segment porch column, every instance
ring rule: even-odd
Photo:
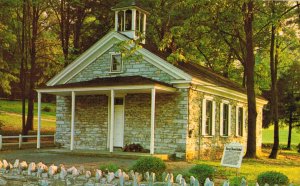
[[[71,152],[74,148],[74,135],[75,131],[74,131],[75,115],[75,93],[76,92],[72,91],[72,95],[71,98],[72,96],[71,100],[72,98],[71,105],[71,135],[70,148]]]
[[[155,88],[152,88],[151,91],[151,133],[150,148],[150,154],[154,154],[154,140],[155,124],[155,98],[156,92]]]
[[[110,107],[111,111],[110,109],[110,140],[109,145],[110,143],[110,149],[109,147],[110,152],[113,152],[113,148],[114,140],[113,142],[114,136],[114,100],[115,94],[114,90],[111,90],[110,101],[111,99],[110,105],[111,103]]]
[[[37,136],[37,149],[40,149],[40,138],[41,122],[41,92],[38,92],[38,121]]]

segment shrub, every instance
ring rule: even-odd
[[[281,185],[287,185],[289,182],[289,180],[287,176],[282,173],[273,171],[266,171],[268,172],[264,172],[258,175],[257,180],[257,181],[259,185],[263,185],[267,183],[271,186],[276,184]]]
[[[198,164],[200,165],[196,165],[192,167],[189,171],[191,173],[196,176],[199,181],[200,185],[204,185],[205,181],[206,178],[210,178],[208,179],[213,180],[214,176],[215,170],[212,166],[204,164]]]
[[[143,147],[139,144],[137,144],[133,143],[133,144],[126,145],[123,149],[124,152],[143,152],[144,151]]]
[[[133,170],[140,173],[144,173],[148,171],[148,172],[152,172],[156,174],[156,177],[158,177],[166,170],[166,166],[163,160],[160,159],[155,157],[141,157],[143,158],[139,158],[135,164],[132,167]]]
[[[46,106],[42,108],[42,111],[47,112],[51,112],[51,108],[47,106]]]
[[[100,170],[105,171],[107,170],[111,172],[116,172],[119,168],[116,164],[112,163],[110,163],[100,166]]]

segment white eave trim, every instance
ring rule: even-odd
[[[77,70],[75,69],[79,66],[93,54],[102,47],[108,43],[110,39],[115,38],[121,41],[129,40],[128,38],[117,32],[113,31],[111,31],[87,50],[74,61],[54,77],[50,80],[47,82],[47,86],[52,86],[58,84],[58,83],[63,84],[67,83],[67,82],[85,68],[96,59],[100,56],[107,51],[104,51],[95,56],[93,59],[89,59],[89,61]],[[141,49],[137,51],[137,52],[143,55],[145,60],[163,71],[167,73],[176,79],[192,80],[192,76],[191,76],[173,65],[154,54],[144,48]],[[71,73],[75,73],[66,79],[61,82],[60,81],[66,76],[70,74]],[[111,49],[112,46],[107,47]]]
[[[84,92],[99,91],[118,90],[150,90],[154,88],[157,90],[160,90],[168,92],[176,92],[176,88],[169,87],[161,85],[129,85],[127,86],[113,86],[95,87],[86,87],[68,88],[45,88],[37,89],[35,90],[39,93],[55,93],[74,92]]]
[[[247,95],[231,89],[223,87],[217,86],[213,84],[202,81],[198,79],[193,79],[191,83],[197,86],[203,87],[198,91],[206,92],[210,94],[216,95],[230,99],[236,100],[242,102],[247,103]],[[257,106],[262,107],[268,103],[268,101],[258,98],[256,98],[256,100]]]
[[[119,39],[117,36],[116,32],[112,31],[110,32],[97,42],[91,47],[82,54],[70,64],[59,73],[50,80],[47,82],[47,86],[51,86],[55,85],[68,74],[70,73],[79,65],[85,60],[89,58],[91,54],[93,54],[97,50],[106,44],[111,38],[115,37]],[[95,60],[90,60],[92,61],[87,64],[89,64]],[[65,82],[62,83],[66,83],[69,79]],[[98,56],[101,55],[100,53]],[[83,66],[86,67],[86,66],[87,65]]]

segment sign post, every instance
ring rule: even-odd
[[[223,154],[221,162],[221,165],[224,166],[229,167],[236,168],[237,173],[236,174],[238,174],[238,170],[241,166],[242,160],[244,154],[243,152],[244,150],[242,144],[235,142],[225,145]],[[235,175],[237,176],[239,175]]]

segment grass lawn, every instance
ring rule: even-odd
[[[14,101],[0,100],[0,111],[8,112],[13,113],[21,114],[22,112],[22,106],[21,101]],[[42,118],[48,119],[55,119],[55,114],[56,107],[55,103],[42,103],[42,107],[41,105],[42,111]],[[34,105],[34,113],[36,117],[37,115],[37,108],[38,106],[36,102]],[[50,108],[50,112],[43,111],[45,108],[46,107]],[[27,101],[26,103],[26,112],[27,110]]]
[[[268,159],[268,156],[271,150],[265,150],[262,157],[259,159],[243,159],[242,165],[238,175],[246,177],[247,181],[248,181],[249,185],[254,185],[259,174],[266,171],[277,171],[283,173],[289,177],[290,182],[296,185],[300,186],[300,154],[295,152],[294,153],[283,151],[280,152],[278,159],[274,160],[275,159]],[[220,178],[233,180],[236,175],[236,168],[223,167],[220,165],[220,161],[197,161],[194,163],[201,164],[206,164],[211,165],[216,167],[216,178]]]
[[[0,100],[0,119],[4,124],[0,131],[1,136],[2,135],[17,135],[21,133],[22,126],[21,107],[21,101],[14,101]],[[55,113],[55,104],[51,103],[42,103],[42,128],[41,129],[42,134],[53,134],[55,131],[56,126],[55,122],[56,118]],[[36,133],[37,125],[37,104],[35,104],[34,111],[35,118],[34,121],[34,130],[36,131],[30,131],[30,134],[34,134]],[[46,107],[50,108],[50,112],[43,111],[43,109]]]
[[[274,126],[270,126],[269,128],[265,129],[263,129],[263,143],[273,143],[273,136],[274,131],[273,130]],[[279,138],[280,144],[286,145],[287,144],[288,136],[288,127],[283,127],[279,128]],[[300,131],[294,128],[292,131],[292,142],[291,140],[292,145],[298,145],[300,142]]]

